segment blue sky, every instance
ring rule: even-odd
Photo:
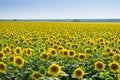
[[[93,18],[91,19],[98,18],[120,18],[120,0],[0,0],[0,19],[80,19],[86,18],[84,19]]]

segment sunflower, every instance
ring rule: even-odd
[[[80,68],[76,68],[73,73],[74,77],[78,79],[82,79],[84,75],[84,71]]]
[[[18,44],[20,43],[19,40],[14,40],[16,41],[13,43]]]
[[[29,39],[25,39],[25,43],[29,43],[31,41]]]
[[[12,45],[14,44],[10,45],[10,49],[13,50],[14,49],[14,45]]]
[[[51,41],[50,46],[53,46],[53,43]]]
[[[79,53],[76,53],[74,57],[78,59]]]
[[[115,42],[111,42],[110,45],[112,47],[116,46],[115,45]]]
[[[61,42],[64,40],[61,38],[59,38],[58,41]]]
[[[6,56],[7,53],[5,47],[4,49],[3,47],[2,51]]]
[[[62,40],[64,41],[62,42],[66,44],[68,42],[66,40]]]
[[[0,59],[4,59],[5,57],[5,55],[1,50],[0,55]]]
[[[97,52],[97,48],[95,47],[91,50],[95,53]]]
[[[43,47],[39,49],[39,53],[44,52],[46,52],[45,47],[44,49]]]
[[[4,62],[0,62],[0,72],[4,73],[6,70],[6,64]]]
[[[27,48],[23,48],[23,53],[26,54]]]
[[[95,69],[98,71],[103,71],[105,67],[105,64],[102,62],[99,61],[95,62]]]
[[[27,53],[24,53],[28,56],[31,56],[33,52],[31,51],[34,51],[30,48],[28,48],[24,51]]]
[[[56,49],[52,48],[49,48],[48,53],[50,53],[51,56],[56,56],[57,54],[57,53]]]
[[[109,52],[111,53],[108,53],[110,57],[113,57],[114,56],[114,52]]]
[[[69,55],[70,57],[74,57],[75,53],[75,51],[73,50],[69,50]]]
[[[56,43],[58,46],[61,45],[61,42],[57,41]]]
[[[100,43],[101,42],[104,42],[104,38],[99,38]]]
[[[27,45],[31,46],[32,44],[32,42],[28,42]]]
[[[53,48],[57,50],[58,49],[58,45],[57,44],[53,44]]]
[[[69,56],[69,53],[67,49],[63,49],[62,54],[64,56]]]
[[[6,52],[6,55],[9,55],[11,51],[12,50],[8,47],[5,48]]]
[[[42,53],[42,59],[44,60],[48,60],[49,58],[49,54],[45,53]]]
[[[85,51],[85,53],[92,53],[92,50],[90,48],[86,48]]]
[[[19,55],[23,54],[22,53],[22,51],[21,47],[16,47],[14,51],[14,54]]]
[[[110,64],[109,62],[109,67],[111,72],[119,72],[120,68],[119,63],[115,62],[111,62]]]
[[[117,76],[118,80],[120,80],[120,74],[117,74]]]
[[[10,63],[14,63],[14,55],[10,55],[8,58],[8,62]]]
[[[80,47],[79,44],[72,44],[71,47],[75,49],[78,49]]]
[[[120,44],[120,40],[118,40],[117,43]]]
[[[54,76],[57,76],[61,74],[61,66],[60,66],[57,64],[51,64],[48,69],[48,74],[50,74]]]
[[[66,46],[70,48],[72,45],[70,42],[65,44],[68,45]]]
[[[94,40],[93,42],[92,40],[90,43],[91,46],[94,46],[95,44]]]
[[[79,54],[78,57],[79,60],[82,61],[86,59],[86,54]]]
[[[33,72],[30,76],[31,76],[31,78],[35,80],[39,80],[42,79],[43,75],[41,73],[37,72]]]
[[[100,45],[103,46],[106,44],[104,42],[100,42]]]
[[[79,45],[80,45],[80,42],[75,43]]]
[[[91,40],[87,40],[87,43],[90,44]]]
[[[108,53],[112,52],[112,49],[110,48],[105,48],[105,51]]]
[[[63,53],[64,49],[62,49],[59,51],[59,55],[62,56],[63,56]]]
[[[15,56],[13,60],[15,66],[22,67],[24,64],[24,59],[20,56]]]
[[[120,54],[115,54],[113,58],[113,60],[116,60],[114,61],[119,62],[120,60]]]
[[[120,53],[119,49],[116,49],[115,53]]]
[[[110,43],[110,41],[106,41],[105,44],[107,47]]]
[[[120,46],[117,47],[120,52]]]
[[[9,44],[6,43],[2,44],[3,48],[8,47],[8,45]]]
[[[61,51],[59,50],[64,49],[64,47],[62,46],[58,46],[58,50]]]
[[[102,53],[102,58],[104,58],[108,57],[108,54],[106,53]]]

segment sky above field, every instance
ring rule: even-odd
[[[120,0],[0,0],[0,19],[85,19],[83,18],[87,19],[92,18],[90,19],[103,18],[108,18],[106,19],[113,18],[120,18]]]

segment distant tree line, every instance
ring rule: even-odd
[[[80,22],[80,19],[73,19],[73,22]]]

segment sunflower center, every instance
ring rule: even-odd
[[[93,51],[89,50],[86,50],[86,53],[91,53]]]
[[[109,53],[109,56],[113,56],[114,54],[113,53]]]
[[[54,66],[52,68],[51,66],[51,71],[55,73],[58,72],[58,67]]]
[[[110,52],[110,49],[107,49],[107,52]]]
[[[103,43],[100,44],[103,45]]]
[[[57,49],[59,50],[63,49],[61,48],[61,47]]]
[[[63,39],[59,39],[60,43],[62,40]]]
[[[12,56],[11,58],[10,56],[10,60],[12,63],[14,58]]]
[[[39,50],[42,52],[44,52],[44,49]]]
[[[18,41],[14,42],[17,43],[18,43]]]
[[[111,67],[113,70],[116,70],[120,67],[116,64],[112,64]]]
[[[0,52],[0,58],[4,57],[3,56],[2,52],[1,54]]]
[[[70,52],[71,57],[74,53],[75,52],[70,51]]]
[[[98,50],[94,49],[94,53],[95,52]]]
[[[4,50],[3,51],[6,55],[6,51]]]
[[[54,56],[55,53],[54,49],[53,51],[52,49],[51,54],[53,54]]]
[[[94,44],[95,43],[91,43],[92,47]]]
[[[61,43],[57,42],[57,46],[58,45]]]
[[[120,47],[117,48],[120,50]]]
[[[57,49],[57,46],[54,46],[55,49]]]
[[[16,58],[16,63],[18,64],[22,64],[22,60],[18,58],[17,60]]]
[[[79,70],[77,70],[76,73],[77,76],[81,76],[82,74],[83,73]]]
[[[43,54],[43,58],[46,59],[47,58],[47,54]]]
[[[100,39],[101,43],[103,40],[104,39]]]
[[[98,63],[97,66],[98,69],[102,69],[103,67],[104,66],[100,63]]]
[[[30,50],[29,49],[27,53],[30,54]]]
[[[15,51],[18,53],[20,53],[20,50],[18,49]]]
[[[5,69],[5,66],[2,64],[0,64],[0,69],[3,70]]]
[[[11,46],[11,49],[13,49],[13,46]]]
[[[70,44],[67,45],[70,46]]]
[[[9,52],[11,51],[7,48],[6,51]]]
[[[51,45],[52,46],[53,46],[52,42]]]
[[[80,59],[84,59],[86,57],[84,55],[80,55]]]
[[[6,45],[8,44],[4,44],[4,47],[8,46]]]
[[[78,48],[78,45],[75,45],[75,48]]]
[[[41,74],[36,73],[35,72],[34,76],[37,80],[38,79],[43,76],[39,75]]]
[[[64,55],[67,55],[69,53],[66,51],[64,51]]]
[[[106,42],[105,44],[107,45],[109,43]]]

